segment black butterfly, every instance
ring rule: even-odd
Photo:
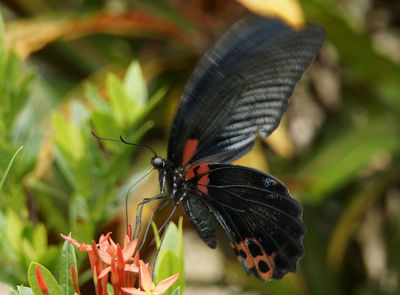
[[[217,220],[229,238],[233,249],[248,275],[253,274],[261,280],[280,279],[288,272],[295,272],[298,260],[304,255],[302,240],[305,233],[305,227],[301,220],[302,208],[291,196],[283,183],[267,173],[247,167],[228,164],[251,150],[257,135],[267,137],[278,125],[285,110],[296,83],[318,52],[325,38],[325,32],[320,26],[312,25],[296,31],[279,20],[251,15],[235,23],[203,56],[184,89],[169,139],[167,160],[155,156],[151,163],[159,172],[161,194],[151,199],[167,198],[177,206],[181,205],[200,236],[211,248],[216,248],[216,230],[213,217]]]

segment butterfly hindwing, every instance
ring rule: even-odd
[[[266,137],[277,127],[296,83],[315,56],[323,43],[325,36],[324,30],[319,26],[311,25],[297,31],[277,19],[269,19],[252,15],[241,20],[232,26],[206,53],[200,61],[185,87],[173,125],[168,145],[168,159],[177,165],[182,165],[182,158],[189,139],[197,141],[195,152],[187,159],[190,163],[201,162],[230,162],[247,152],[252,146],[257,134]]]
[[[211,211],[230,239],[231,245],[247,273],[251,273],[263,280],[278,279],[288,272],[295,272],[298,260],[302,257],[304,252],[302,242],[305,232],[305,228],[301,220],[302,211],[300,206],[290,195],[284,184],[269,174],[251,168],[227,164],[207,164],[208,170],[202,173],[195,173],[194,182],[207,176],[207,180],[197,185],[197,193],[201,201]]]

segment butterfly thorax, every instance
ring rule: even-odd
[[[167,160],[155,156],[152,160],[152,164],[154,168],[158,170],[159,174],[159,180],[162,192],[166,188],[169,197],[173,200],[176,205],[181,205],[184,200],[188,197],[188,192],[191,191],[192,187],[191,181],[186,180],[186,170],[182,167],[177,167]]]

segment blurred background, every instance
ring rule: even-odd
[[[297,26],[303,21],[320,23],[327,30],[327,39],[320,53],[297,87],[282,123],[269,139],[257,141],[254,149],[237,163],[268,171],[287,184],[292,194],[304,207],[304,221],[308,230],[304,241],[305,253],[296,274],[290,274],[280,281],[264,283],[246,275],[235,258],[222,232],[217,250],[211,250],[199,239],[188,221],[184,221],[184,233],[187,294],[400,294],[400,4],[398,0],[306,0],[302,1],[162,0],[1,0],[0,5],[3,22],[0,44],[0,177],[4,176],[11,159],[15,159],[0,190],[0,281],[5,285],[1,294],[7,294],[9,287],[27,283],[27,269],[31,261],[38,261],[55,272],[61,243],[59,233],[70,234],[76,239],[87,242],[110,230],[122,237],[125,230],[125,198],[130,186],[150,168],[151,154],[145,150],[111,142],[99,142],[89,132],[94,129],[101,137],[117,138],[122,134],[130,141],[147,143],[165,157],[169,130],[182,88],[201,54],[229,25],[250,11],[282,17]],[[157,176],[154,172],[129,193],[129,221],[133,223],[137,203],[143,198],[155,195],[159,188]],[[86,257],[78,255],[82,284],[89,279]],[[158,204],[153,203],[145,207],[143,217],[145,221]],[[159,227],[169,213],[167,208],[155,218]],[[141,254],[147,257],[153,255],[154,249],[150,246]]]

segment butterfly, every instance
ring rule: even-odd
[[[250,15],[232,25],[227,31],[202,57],[184,88],[169,138],[167,158],[153,157],[151,163],[159,172],[160,194],[152,199],[166,198],[177,206],[182,206],[187,216],[203,241],[212,248],[216,248],[216,220],[225,232],[235,253],[247,274],[251,274],[264,281],[281,278],[287,273],[296,271],[298,261],[304,254],[302,241],[306,231],[302,219],[302,210],[298,202],[292,198],[286,186],[272,175],[249,167],[229,164],[251,150],[257,136],[266,137],[278,126],[297,82],[317,54],[325,39],[325,30],[320,26],[311,24],[297,31],[279,20]]]

